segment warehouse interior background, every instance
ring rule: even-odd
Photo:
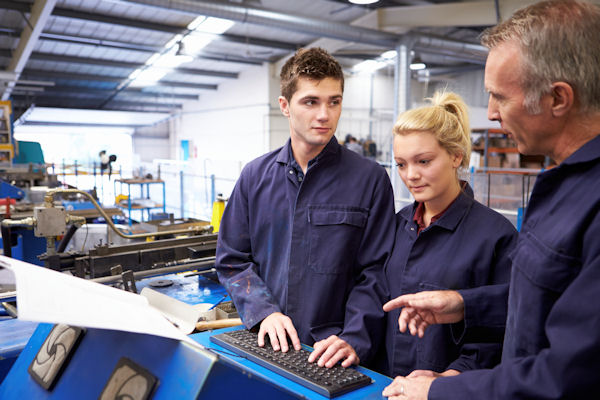
[[[283,144],[289,135],[287,121],[278,110],[279,71],[284,61],[300,47],[321,46],[333,54],[343,64],[346,80],[342,114],[336,135],[341,142],[348,133],[377,149],[371,156],[388,168],[395,189],[397,209],[411,199],[391,166],[391,129],[396,113],[416,105],[441,88],[461,93],[470,107],[474,145],[473,168],[483,168],[480,175],[473,169],[470,177],[479,200],[500,210],[515,222],[530,183],[519,176],[485,174],[499,167],[535,172],[544,167],[547,160],[521,157],[506,138],[492,132],[500,126],[486,119],[487,96],[483,84],[483,71],[487,50],[477,42],[479,34],[520,7],[535,1],[493,0],[466,1],[382,0],[372,4],[354,4],[345,0],[231,0],[227,1],[157,0],[1,0],[0,7],[0,90],[3,100],[11,100],[15,140],[40,142],[46,164],[68,184],[87,190],[95,188],[102,203],[113,203],[118,191],[114,178],[151,175],[164,180],[166,211],[181,217],[209,219],[213,202],[219,194],[227,198],[243,166],[252,159]],[[113,177],[96,174],[101,150],[116,157]],[[149,197],[161,197],[159,191]]]
[[[267,320],[273,314],[281,322],[302,314],[320,314],[309,324],[313,342],[302,339],[305,352],[321,337],[343,336],[365,324],[380,328],[376,313],[364,312],[398,287],[398,294],[415,290],[472,288],[491,297],[483,302],[494,329],[473,329],[493,349],[502,324],[495,324],[506,308],[496,289],[506,290],[513,244],[532,273],[541,272],[549,260],[558,261],[534,283],[556,298],[567,285],[549,278],[550,273],[573,280],[581,260],[563,251],[562,243],[580,243],[555,229],[544,235],[561,238],[555,248],[533,234],[557,222],[529,216],[525,232],[517,235],[537,177],[555,164],[550,157],[523,155],[499,123],[487,119],[488,94],[483,86],[487,49],[479,43],[480,34],[532,0],[0,0],[0,399],[159,398],[327,398],[341,393],[340,399],[379,398],[393,379],[368,368],[316,367],[305,354],[288,351],[289,361],[258,344],[255,334],[238,326]],[[391,214],[385,172],[349,153],[330,169],[340,179],[311,183],[290,164],[282,180],[297,183],[298,197],[292,214],[278,200],[291,193],[271,183],[240,194],[221,226],[225,206],[244,167],[251,161],[286,144],[291,129],[279,106],[281,66],[300,48],[323,47],[342,64],[345,82],[342,110],[335,136],[341,144],[355,136],[354,149],[383,167],[391,180],[396,212],[415,200],[400,178],[392,155],[392,127],[398,115],[444,89],[460,94],[469,107],[472,147],[469,167],[458,173],[472,187],[475,199],[506,217],[510,223],[459,195],[450,216],[420,238],[419,214],[410,226]],[[450,158],[439,156],[412,193],[425,193],[422,220],[458,187],[443,183],[453,177],[442,170]],[[458,353],[458,340],[435,335],[404,353],[425,354],[423,367],[441,369],[445,356]],[[226,343],[220,329],[247,336],[241,348],[255,348],[254,356]],[[399,354],[396,338],[364,342],[374,354],[377,343]],[[426,347],[453,342],[429,360]],[[407,164],[429,162],[422,148]],[[258,318],[262,301],[270,309],[283,311]],[[388,331],[397,334],[395,313],[387,316]],[[282,325],[259,322],[269,332]],[[467,359],[480,351],[474,347],[463,353]],[[271,368],[277,358],[285,370]],[[468,332],[460,341],[469,346]]]

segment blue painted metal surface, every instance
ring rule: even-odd
[[[135,283],[139,293],[144,287],[148,287],[188,304],[208,303],[213,304],[223,299],[227,292],[220,284],[202,276],[195,276],[185,277],[185,274],[173,274],[163,275],[156,277],[144,279]],[[173,282],[172,286],[162,287],[152,287],[151,283],[160,280],[169,280]]]
[[[524,213],[525,208],[523,207],[519,207],[517,211],[518,211],[517,216],[517,225],[516,227],[519,232],[521,229]]]
[[[51,391],[47,391],[34,381],[27,370],[32,361],[52,328],[51,324],[41,324],[38,328],[0,387],[0,399],[75,399],[98,398],[121,357],[126,357],[147,370],[158,379],[158,384],[153,395],[152,399],[241,398],[281,399],[294,398],[288,391],[244,373],[227,362],[220,362],[219,358],[202,349],[170,339],[155,336],[108,330],[90,329],[86,331],[68,363]]]
[[[0,180],[0,198],[5,198],[10,197],[8,198],[19,200],[24,198],[25,194],[23,190],[3,180]]]
[[[38,325],[38,323],[27,321],[23,321],[4,316],[0,318],[0,382],[2,382],[19,355]]]
[[[12,258],[18,259],[36,265],[43,265],[43,262],[39,260],[37,256],[46,252],[46,242],[45,238],[35,236],[33,230],[24,228],[12,228],[12,234],[17,236],[17,242],[15,246],[12,246]],[[2,246],[0,240],[0,249]]]
[[[63,199],[62,204],[66,211],[80,210],[95,209],[95,207],[91,201],[64,201]]]
[[[229,299],[224,288],[219,284],[202,276],[185,277],[185,274],[170,274],[141,280],[135,284],[140,292],[144,287],[148,287],[191,305],[202,303],[216,304],[221,301]],[[0,382],[4,378],[22,350],[23,350],[38,324],[33,322],[10,319],[0,305]],[[158,280],[168,280],[174,283],[170,287],[152,287],[151,283]],[[13,247],[13,255],[16,253]]]

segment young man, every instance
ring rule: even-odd
[[[519,11],[508,20],[486,32],[481,41],[490,49],[485,72],[485,85],[490,94],[488,113],[490,119],[497,120],[515,140],[522,154],[545,154],[558,162],[558,166],[541,174],[536,181],[512,258],[512,268],[502,363],[492,370],[469,371],[457,376],[435,379],[424,375],[416,379],[396,378],[383,394],[394,399],[582,399],[600,398],[600,305],[600,192],[596,189],[600,183],[600,71],[598,67],[600,50],[600,8],[584,1],[543,1]],[[493,304],[484,296],[462,296],[456,292],[438,291],[405,296],[387,305],[386,310],[405,305],[402,328],[409,327],[412,333],[428,334],[423,330],[431,323],[450,323],[465,318],[465,326],[495,324],[500,313],[488,318],[484,306]],[[496,307],[502,309],[507,303],[500,301]]]
[[[393,243],[393,195],[388,176],[382,167],[340,146],[334,136],[341,111],[344,79],[340,64],[321,48],[301,49],[286,62],[281,71],[281,94],[279,101],[282,114],[289,119],[290,138],[284,146],[249,163],[243,170],[226,207],[220,227],[216,266],[220,280],[230,293],[246,327],[260,326],[258,342],[263,346],[266,333],[274,349],[288,351],[287,336],[297,350],[301,342],[316,346],[310,360],[329,367],[341,360],[345,366],[362,362],[367,363],[376,350],[383,334],[383,312],[364,312],[365,305],[377,301],[383,290],[382,268]]]

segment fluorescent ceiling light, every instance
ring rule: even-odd
[[[181,64],[192,61],[193,57],[189,55],[181,55],[177,54],[178,47],[174,47],[166,53],[162,54],[151,66],[152,67],[172,69],[175,68]]]
[[[422,70],[426,68],[426,64],[422,62],[418,63],[411,63],[409,67],[411,71],[412,70]]]
[[[191,54],[197,54],[207,45],[214,39],[214,36],[212,35],[201,33],[193,33],[182,39],[181,43],[184,43],[186,53]]]
[[[422,70],[426,68],[426,64],[417,56],[418,57],[414,57],[409,67],[411,71],[412,70]]]
[[[192,61],[194,58],[189,55],[179,55],[178,52],[179,46],[174,46],[168,51],[160,55],[155,54],[151,58],[152,62],[147,62],[147,67],[144,69],[139,69],[130,74],[129,79],[133,79],[130,86],[140,87],[153,85],[161,79],[175,68],[184,63]]]
[[[388,64],[386,62],[374,60],[370,59],[372,60],[366,60],[354,65],[353,70],[354,72],[361,73],[370,73],[374,72],[379,69],[384,67]]]
[[[176,45],[183,37],[184,36],[180,34],[176,34],[170,41],[166,43],[164,47],[165,49],[169,49]]]
[[[221,34],[225,32],[234,25],[234,21],[219,18],[211,17],[206,18],[193,29],[196,32],[201,32],[217,34]],[[194,24],[194,20],[188,27]]]
[[[34,107],[26,117],[25,122],[47,123],[51,125],[60,123],[71,124],[79,124],[84,125],[88,124],[97,125],[124,126],[138,125],[141,126],[152,125],[168,117],[169,113],[153,113],[126,111],[90,110],[59,108]]]
[[[165,76],[170,70],[168,69],[150,67],[145,70],[141,71],[134,79],[130,84],[131,87],[144,87],[153,85]]]
[[[208,18],[204,16],[198,16],[198,17],[194,19],[191,23],[188,24],[187,29],[192,30],[194,30],[202,23]]]
[[[372,4],[377,2],[380,0],[349,0],[350,3],[362,5],[368,4]]]
[[[397,55],[397,51],[395,50],[390,50],[383,53],[382,53],[380,57],[386,60],[390,60],[396,58]]]
[[[145,62],[145,68],[141,68],[133,72],[129,77],[131,81],[130,85],[136,87],[140,87],[153,85],[175,68],[184,63],[192,61],[194,59],[193,55],[198,53],[215,38],[215,35],[222,34],[234,25],[235,21],[211,17],[199,16],[186,27],[191,31],[184,35],[180,34],[175,35],[165,46],[163,52],[154,54]]]

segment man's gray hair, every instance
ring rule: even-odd
[[[600,8],[589,3],[572,0],[553,0],[541,2],[519,10],[507,20],[485,31],[481,38],[482,44],[490,49],[509,41],[519,44],[523,62],[521,66],[521,84],[525,94],[524,106],[531,114],[540,113],[540,98],[550,92],[552,83],[561,81],[570,84],[574,91],[576,101],[581,113],[592,113],[600,111]]]

